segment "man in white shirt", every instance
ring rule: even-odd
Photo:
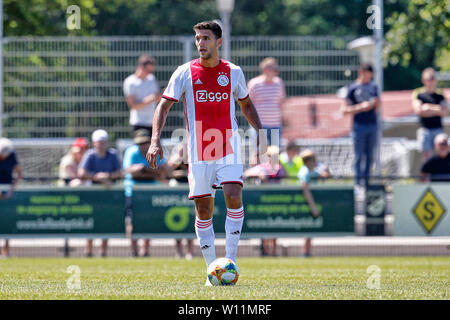
[[[147,55],[143,55],[139,57],[138,66],[134,74],[132,74],[125,79],[123,87],[125,97],[130,110],[130,124],[133,128],[133,132],[140,129],[146,129],[152,132],[152,123],[154,114],[157,104],[161,97],[159,85],[153,73],[155,68],[155,63],[153,58]]]

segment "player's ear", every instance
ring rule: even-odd
[[[216,41],[216,43],[217,47],[221,47],[222,43],[222,38],[218,38]]]

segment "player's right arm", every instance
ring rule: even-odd
[[[147,153],[146,158],[151,168],[155,170],[158,166],[157,162],[158,158],[161,160],[163,159],[163,150],[160,141],[163,128],[167,118],[168,113],[174,102],[178,102],[185,90],[186,75],[190,69],[187,68],[188,64],[178,67],[172,75],[159,103],[155,111],[152,127],[152,135],[151,144]]]
[[[152,134],[151,144],[146,154],[146,158],[149,164],[152,169],[157,169],[157,160],[159,155],[159,159],[163,159],[163,151],[160,140],[163,128],[165,124],[167,117],[168,113],[174,102],[173,100],[170,100],[163,97],[157,107],[154,114]]]

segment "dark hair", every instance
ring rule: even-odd
[[[373,68],[371,64],[367,63],[362,63],[359,68],[360,68],[360,70],[372,72],[373,74]]]
[[[293,150],[298,151],[299,149],[299,148],[295,142],[296,141],[291,141],[287,144],[286,148],[287,152],[289,150]]]
[[[193,28],[195,30],[211,30],[216,37],[216,39],[221,38],[222,38],[222,30],[219,24],[215,22],[211,21],[203,21],[205,22],[200,22],[196,24]]]
[[[144,65],[150,64],[154,65],[155,63],[155,62],[154,58],[148,55],[141,55],[138,60],[138,64],[141,65],[146,66]]]

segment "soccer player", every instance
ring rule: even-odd
[[[206,21],[196,24],[193,28],[195,32],[195,43],[200,57],[178,67],[171,78],[156,110],[153,122],[152,142],[146,156],[152,169],[157,167],[157,159],[164,157],[160,138],[167,115],[174,102],[178,102],[183,96],[185,117],[188,134],[189,199],[194,200],[196,213],[195,230],[207,266],[216,259],[214,242],[215,238],[212,219],[214,206],[215,189],[223,188],[227,210],[227,216],[225,225],[226,237],[226,256],[235,262],[244,216],[244,210],[242,201],[243,171],[237,121],[235,115],[235,99],[236,99],[246,119],[258,133],[262,126],[255,107],[249,98],[244,75],[241,68],[219,57],[219,48],[222,43],[222,31],[218,23]],[[266,138],[258,134],[259,153],[263,154],[266,147]]]

